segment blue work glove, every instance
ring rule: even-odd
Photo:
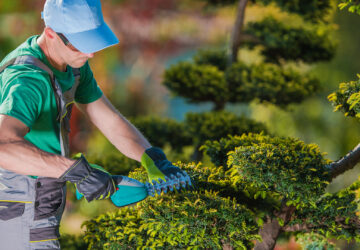
[[[171,178],[180,175],[185,176],[183,177],[188,177],[186,172],[175,166],[171,162],[167,160],[166,156],[160,148],[152,147],[145,151],[141,158],[141,162],[142,166],[146,169],[148,176],[149,181],[151,184],[154,180],[159,182],[159,178],[166,181],[165,177]]]

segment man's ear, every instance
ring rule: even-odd
[[[45,36],[50,39],[54,39],[56,36],[56,32],[54,31],[49,27],[45,27],[44,32]]]

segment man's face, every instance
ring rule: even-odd
[[[93,57],[95,53],[85,53],[81,52],[74,47],[62,34],[57,34],[59,49],[59,51],[61,51],[60,55],[63,61],[67,64],[74,68],[79,68],[85,64],[88,59]]]

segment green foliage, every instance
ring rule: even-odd
[[[172,67],[166,71],[164,83],[174,94],[185,97],[188,101],[195,102],[201,102],[210,101],[215,104],[215,109],[221,110],[227,102],[237,103],[241,102],[245,103],[254,100],[271,103],[283,106],[293,103],[299,103],[319,90],[319,81],[310,75],[303,74],[291,68],[269,63],[263,63],[248,65],[242,62],[234,63],[227,67],[227,58],[224,50],[201,50],[195,55],[194,60],[195,64],[187,63],[181,63]],[[211,81],[207,78],[211,77],[210,72],[217,73]]]
[[[115,151],[110,151],[110,152],[103,154],[100,155],[94,154],[87,156],[87,160],[91,163],[97,164],[98,165],[102,167],[108,171],[113,175],[126,175],[133,169],[139,166],[140,164],[136,161],[129,158],[128,158],[120,153]]]
[[[227,169],[228,156],[228,152],[233,151],[238,147],[243,146],[249,146],[253,145],[253,143],[257,144],[264,143],[271,143],[274,145],[279,145],[283,143],[287,140],[291,142],[295,142],[295,139],[287,138],[275,137],[267,136],[263,134],[257,134],[249,133],[248,135],[236,136],[232,136],[224,137],[219,140],[210,141],[210,140],[206,141],[204,145],[200,148],[210,157],[212,162],[215,166],[219,167],[221,166]]]
[[[245,117],[239,117],[232,113],[224,111],[220,111],[216,112],[192,113],[186,113],[185,124],[187,130],[191,135],[194,141],[195,145],[201,145],[207,140],[218,140],[223,137],[227,137],[229,135],[240,135],[251,132],[258,133],[262,131],[266,131],[266,127],[261,123],[252,120]]]
[[[249,65],[240,62],[232,64],[226,73],[226,78],[229,88],[229,93],[231,93],[230,102],[249,102],[254,99],[255,99],[261,102],[267,102],[282,106],[292,103],[299,103],[319,90],[319,81],[312,76],[300,73],[291,68],[285,68],[275,64],[265,63]]]
[[[354,194],[360,187],[360,181],[340,193],[323,195],[329,177],[326,166],[329,162],[325,160],[316,145],[308,144],[296,139],[273,137],[261,134],[250,134],[239,136],[231,136],[216,142],[207,142],[203,148],[211,158],[224,163],[228,154],[228,166],[208,166],[177,163],[180,168],[188,172],[197,188],[196,190],[186,190],[176,191],[149,198],[137,204],[136,209],[120,209],[116,212],[104,214],[90,221],[85,222],[86,230],[84,238],[90,249],[120,249],[131,248],[182,249],[186,248],[209,249],[220,249],[227,245],[238,249],[250,249],[253,245],[254,240],[259,238],[257,233],[267,216],[271,216],[279,209],[281,201],[286,200],[288,206],[293,206],[296,210],[287,226],[301,225],[305,223],[320,237],[336,237],[340,239],[359,239],[359,230],[355,226],[358,201]],[[143,182],[147,180],[144,168],[137,168],[128,175]],[[315,249],[320,246],[332,246],[328,243],[314,240],[307,249]]]
[[[138,205],[137,210],[122,209],[115,213],[108,213],[86,223],[85,241],[89,243],[89,248],[104,247],[104,249],[117,249],[137,246],[138,248],[151,247],[158,249],[168,249],[192,247],[218,249],[225,245],[229,245],[238,249],[248,249],[253,245],[252,241],[258,238],[257,234],[258,226],[253,213],[244,206],[239,204],[233,199],[220,197],[215,191],[201,190],[197,191],[190,191],[174,192],[148,199]],[[206,178],[198,168],[188,165],[183,168],[190,172],[196,172],[200,176]],[[144,171],[138,169],[129,176],[135,179],[145,175]]]
[[[307,0],[299,1],[277,0],[251,0],[252,3],[259,4],[265,4],[265,5],[273,3],[277,4],[281,8],[285,11],[296,13],[300,15],[305,19],[310,20],[313,22],[317,22],[325,20],[327,15],[331,12],[332,6],[331,0]],[[239,0],[205,0],[208,4],[213,5],[226,5],[235,4],[239,2]],[[357,4],[357,0],[355,3],[351,3],[355,1],[350,0],[344,1],[348,5],[353,5]],[[342,8],[347,7],[346,5]]]
[[[14,47],[14,43],[8,38],[6,38],[0,37],[0,55],[1,61]]]
[[[299,1],[277,0],[253,0],[253,2],[257,2],[265,4],[273,3],[274,2],[285,11],[296,13],[300,15],[305,19],[310,20],[316,22],[324,20],[326,16],[331,12],[332,6],[331,0],[305,0]]]
[[[299,60],[309,63],[321,61],[327,61],[333,58],[335,51],[335,44],[329,37],[328,32],[321,32],[317,27],[307,28],[303,27],[295,28],[288,25],[277,20],[273,17],[269,16],[258,22],[253,22],[249,23],[246,29],[246,33],[253,35],[258,38],[263,46],[262,53],[266,58],[266,61],[278,63],[281,59],[288,60]],[[252,47],[257,44],[248,42],[248,46]]]
[[[347,8],[349,12],[353,13],[360,14],[360,2],[356,0],[342,0],[341,3],[339,3],[338,7],[342,10]]]
[[[243,136],[243,145],[236,147],[234,151],[227,153],[229,154],[228,163],[230,178],[234,186],[244,182],[250,187],[256,188],[261,191],[269,191],[279,195],[289,200],[287,206],[293,205],[299,207],[306,206],[311,202],[319,198],[324,191],[329,179],[329,175],[325,166],[327,162],[316,145],[312,144],[306,144],[300,140],[289,138],[274,138],[267,136],[259,141],[252,141],[251,145],[247,145],[254,135]]]
[[[308,233],[310,234],[298,235],[296,241],[301,244],[302,248],[306,250],[340,250],[332,243],[328,241],[328,239],[320,235],[313,233]]]
[[[60,244],[62,249],[71,250],[82,250],[87,249],[87,245],[84,240],[81,236],[76,236],[64,234],[65,235],[61,235],[60,240]]]
[[[224,71],[226,70],[228,63],[228,59],[226,51],[222,49],[215,49],[209,50],[202,49],[204,50],[199,50],[193,58],[195,64],[200,65],[211,65],[216,66],[219,70]]]
[[[328,96],[328,100],[331,102],[334,107],[334,111],[338,111],[338,110],[342,111],[345,115],[345,116],[349,116],[353,117],[360,118],[360,79],[356,80],[358,81],[352,81],[345,83],[341,83],[338,90]]]
[[[327,238],[333,238],[349,240],[356,239],[354,240],[360,241],[360,230],[358,226],[359,216],[355,213],[359,212],[358,207],[359,200],[356,196],[356,192],[360,187],[360,181],[353,183],[349,188],[340,191],[334,194],[330,194],[328,193],[324,195],[317,201],[310,206],[301,208],[300,210],[296,211],[295,218],[289,225],[293,225],[301,223],[305,223],[310,226],[315,233]]]
[[[192,145],[192,139],[186,129],[184,124],[168,118],[163,118],[155,116],[140,116],[130,120],[145,136],[152,144],[154,146],[162,148],[169,144],[174,151],[180,152],[184,146]]]
[[[172,66],[165,72],[163,84],[169,88],[174,94],[184,97],[189,101],[195,103],[209,101],[216,103],[226,103],[228,94],[224,77],[224,73],[214,66],[208,65],[198,65],[187,62],[183,62]]]

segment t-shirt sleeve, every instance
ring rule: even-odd
[[[84,66],[80,68],[81,77],[80,78],[80,82],[75,94],[75,101],[82,104],[87,104],[92,102],[95,101],[100,98],[103,94],[96,81],[94,77],[91,69],[87,61]]]
[[[41,80],[27,77],[17,77],[10,82],[3,85],[2,90],[1,100],[0,107],[0,114],[3,114],[11,116],[21,121],[28,127],[31,129],[33,124],[37,120],[43,109],[47,94],[47,90],[46,83],[44,84]],[[48,81],[45,78],[44,76],[44,81]]]

